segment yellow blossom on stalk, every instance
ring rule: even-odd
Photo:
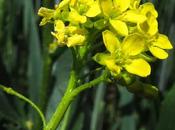
[[[98,1],[92,0],[71,0],[70,3],[70,10],[71,10],[69,14],[68,18],[70,22],[79,23],[85,23],[87,21],[87,17],[94,17],[100,14],[101,12],[100,7]]]
[[[151,45],[148,45],[148,47],[151,53],[157,58],[162,59],[166,59],[168,57],[168,53],[163,49],[167,49],[168,50],[173,48],[173,47],[170,42],[167,36],[162,34],[157,34],[156,38],[152,40],[149,44]]]
[[[158,14],[154,7],[155,6],[151,3],[149,2],[140,6],[140,12],[146,16],[147,16],[147,20],[142,23],[140,23],[137,25],[138,29],[143,36],[143,39],[146,40],[146,45],[149,50],[152,54],[154,56],[157,58],[162,59],[166,59],[168,57],[168,53],[163,49],[171,49],[173,48],[167,36],[159,33],[158,30],[158,23],[156,18],[158,17]]]
[[[51,32],[52,34],[56,39],[58,43],[58,47],[59,46],[67,45],[69,47],[75,46],[77,45],[81,45],[85,42],[86,38],[85,33],[86,33],[85,28],[80,28],[80,24],[82,24],[86,23],[87,19],[90,18],[95,17],[101,13],[100,7],[98,1],[94,0],[64,0],[59,3],[59,4],[55,6],[55,9],[49,9],[42,7],[40,8],[38,12],[39,16],[43,17],[42,21],[41,21],[40,25],[44,25],[48,22],[54,23],[54,32]],[[65,27],[65,22],[67,22],[66,26]],[[55,48],[55,43],[54,46]]]
[[[130,73],[133,74],[143,77],[145,77],[149,75],[151,71],[151,67],[150,66],[144,59],[140,58],[139,54],[143,51],[145,50],[145,43],[142,42],[142,36],[139,35],[141,34],[136,34],[130,35],[124,38],[124,39],[121,43],[117,37],[111,31],[107,30],[102,33],[103,35],[103,40],[107,50],[109,51],[106,53],[98,53],[94,56],[94,60],[100,64],[105,66],[111,71],[112,75],[116,76],[124,69]]]
[[[67,6],[70,0],[64,0],[60,2],[58,6],[57,4],[55,7],[55,9],[50,9],[43,7],[41,7],[38,11],[38,15],[42,17],[43,17],[40,23],[40,26],[42,26],[51,21],[53,22],[57,17],[57,15],[61,15],[61,10],[66,8],[63,7]]]
[[[81,15],[77,12],[78,11],[73,8],[71,8],[71,10],[69,14],[69,18],[68,16],[69,21],[71,21],[71,23],[77,24],[82,23],[82,24],[86,22],[87,20],[86,16]]]
[[[51,34],[57,39],[57,45],[60,46],[66,45],[70,47],[78,45],[84,45],[87,36],[86,29],[84,25],[89,19],[96,17],[95,20],[101,20],[106,23],[107,20],[110,24],[104,24],[104,28],[106,27],[112,31],[107,31],[103,32],[103,37],[104,43],[107,49],[110,53],[106,55],[111,57],[108,64],[104,64],[109,68],[111,67],[119,73],[123,68],[129,72],[134,73],[129,71],[126,64],[118,65],[119,70],[111,64],[115,65],[112,58],[116,59],[116,51],[115,53],[115,57],[113,51],[109,51],[109,46],[110,40],[106,40],[106,36],[107,34],[110,38],[114,36],[114,35],[119,36],[118,41],[120,41],[117,51],[119,52],[118,54],[122,53],[123,56],[117,58],[121,59],[130,59],[138,56],[142,52],[146,52],[149,50],[152,54],[154,56],[160,59],[164,59],[168,57],[168,53],[163,49],[172,49],[172,46],[167,36],[159,33],[158,28],[158,24],[157,20],[158,14],[154,7],[154,5],[150,2],[145,3],[140,6],[140,0],[80,0],[62,0],[59,4],[55,6],[55,9],[49,9],[42,7],[39,9],[38,14],[43,18],[40,25],[44,25],[48,22],[54,23],[54,30]],[[143,44],[142,51],[132,57],[130,53],[128,53],[131,47],[134,50],[138,48],[135,43],[135,41],[139,41],[140,44],[136,44],[139,46]],[[132,44],[128,47],[123,47],[130,44],[128,43]],[[112,48],[115,48],[114,45],[111,45]],[[97,24],[93,26],[101,26]],[[117,39],[117,37],[112,39]],[[110,27],[107,26],[110,25]],[[125,61],[131,61],[127,60]]]
[[[57,39],[59,44],[62,45],[60,44],[65,44],[65,32],[66,28],[63,22],[64,21],[59,20],[55,21],[54,31],[56,32],[51,32],[53,36],[55,36]]]
[[[83,34],[83,30],[78,28],[79,27],[68,25],[69,26],[65,26],[64,22],[60,20],[56,20],[55,23],[54,32],[52,32],[52,35],[55,36],[56,40],[57,39],[58,46],[62,46],[67,45],[69,47],[77,45],[80,45],[84,43],[85,39],[85,35]]]
[[[49,9],[44,7],[41,7],[38,12],[38,15],[44,18],[42,20],[40,23],[41,27],[42,26],[44,25],[52,19],[54,15],[54,10],[53,9]]]
[[[108,20],[109,18],[109,22],[112,27],[119,35],[123,36],[127,36],[129,32],[127,23],[133,23],[138,24],[136,23],[141,23],[146,20],[146,16],[140,13],[140,11],[136,9],[132,9],[130,8],[131,4],[131,2],[136,2],[132,0],[124,0],[126,1],[120,0],[100,0],[100,5],[103,13],[105,17],[107,17]]]

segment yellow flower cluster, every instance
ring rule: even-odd
[[[109,19],[109,25],[108,29],[102,32],[103,38],[104,43],[108,52],[103,53],[99,53],[94,56],[94,60],[98,62],[99,64],[104,65],[109,69],[114,76],[117,76],[123,69],[130,73],[143,77],[150,75],[151,69],[150,65],[143,57],[144,53],[150,51],[153,56],[160,59],[165,59],[168,57],[168,53],[163,49],[173,49],[171,44],[166,36],[158,32],[158,23],[156,18],[158,17],[157,11],[155,9],[153,4],[149,2],[140,5],[140,0],[100,0],[100,4],[102,12],[107,19]]]
[[[71,47],[77,45],[82,45],[85,43],[86,39],[87,32],[86,28],[83,27],[83,23],[84,24],[87,22],[88,18],[92,18],[95,17],[101,13],[100,7],[97,1],[91,0],[63,0],[57,5],[56,5],[55,9],[48,9],[44,7],[41,7],[38,12],[38,15],[44,18],[42,20],[40,24],[41,25],[45,25],[47,22],[54,23],[54,32],[50,33],[57,39],[57,45],[59,46],[66,45],[69,47]]]
[[[157,20],[158,14],[151,2],[140,4],[140,0],[63,0],[53,9],[48,9],[43,7],[39,10],[38,14],[43,17],[40,25],[44,25],[48,22],[50,23],[54,23],[54,30],[52,34],[57,40],[57,45],[59,46],[66,45],[70,47],[78,45],[84,45],[88,37],[88,31],[89,27],[91,30],[95,28],[99,29],[102,33],[103,42],[106,48],[106,52],[98,53],[92,58],[97,62],[102,65],[106,66],[110,71],[112,75],[116,76],[125,70],[130,73],[143,77],[150,75],[151,69],[149,64],[144,57],[148,50],[155,57],[159,59],[166,59],[168,56],[167,49],[171,49],[173,48],[167,36],[159,33],[158,28],[158,24]],[[97,22],[91,22],[95,20]]]

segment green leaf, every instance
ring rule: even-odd
[[[13,109],[13,107],[9,101],[4,93],[0,91],[0,104],[1,102],[0,109],[0,118],[4,118],[8,120],[16,122],[18,117],[18,116],[17,112]]]
[[[1,39],[3,35],[2,35],[3,31],[2,31],[2,28],[3,28],[3,20],[4,20],[3,17],[4,17],[4,2],[5,0],[0,0],[0,42],[1,42]],[[1,43],[0,44],[1,44]]]
[[[136,122],[137,124],[136,119],[137,119],[135,115],[134,114],[129,116],[125,116],[122,118],[121,125],[121,130],[136,130],[136,124],[137,126]]]
[[[71,52],[69,51],[65,51],[63,55],[61,56],[60,57],[56,63],[54,64],[53,75],[54,75],[56,79],[55,84],[52,95],[51,95],[48,105],[46,115],[47,119],[49,119],[55,110],[58,104],[61,99],[61,98],[63,95],[66,88],[69,77],[70,69],[71,69],[72,61]]]
[[[82,113],[80,113],[76,119],[77,119],[72,129],[73,130],[82,130],[83,126],[84,118],[85,115]]]
[[[103,116],[105,104],[104,99],[105,92],[106,86],[103,85],[105,84],[100,84],[97,89],[96,92],[95,100],[94,105],[93,111],[92,114],[91,123],[90,130],[96,130],[102,128]]]
[[[100,30],[104,28],[105,28],[105,27],[107,23],[108,22],[103,19],[101,19],[94,22],[94,27]]]
[[[39,89],[41,85],[42,69],[42,60],[39,35],[38,27],[36,21],[35,13],[33,9],[33,2],[31,1],[26,1],[22,3],[25,8],[25,10],[23,13],[24,22],[23,24],[24,30],[23,30],[25,34],[27,37],[26,41],[28,47],[28,51],[29,55],[27,60],[28,60],[27,76],[28,80],[29,87],[28,91],[29,97],[33,102],[38,103],[39,99]],[[29,106],[29,111],[28,118],[32,120],[34,125],[34,128],[32,129],[39,129],[36,127],[40,126],[41,127],[40,121],[41,121],[39,117],[35,111],[30,107]]]
[[[159,121],[157,125],[156,130],[175,130],[175,122],[174,124],[175,118],[175,84],[165,97],[164,101],[163,102],[160,110],[160,114]]]
[[[119,106],[122,107],[126,105],[132,101],[133,99],[133,94],[129,92],[128,91],[125,87],[120,86],[119,88],[118,86],[119,91],[121,96],[119,102]]]

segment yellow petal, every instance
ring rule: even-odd
[[[145,15],[142,15],[139,11],[135,10],[129,10],[127,11],[120,16],[119,17],[120,19],[126,22],[137,23],[141,23],[145,21],[147,19]]]
[[[144,37],[138,34],[133,34],[128,36],[124,39],[124,40],[122,44],[122,49],[123,53],[128,54],[126,55],[130,55],[132,56],[137,55],[143,51],[144,51],[145,47],[145,41]]]
[[[120,48],[120,43],[116,36],[111,32],[111,31],[107,30],[102,32],[103,38],[104,43],[107,49],[110,53],[115,53],[116,50]]]
[[[157,39],[156,42],[153,42],[153,45],[159,47],[163,49],[172,49],[173,47],[169,40],[167,36],[162,34],[159,34]]]
[[[63,8],[69,4],[70,0],[63,0],[59,3],[58,7],[59,9]]]
[[[155,35],[158,31],[158,23],[155,17],[154,16],[150,16],[145,22],[138,24],[138,29],[142,32],[149,34],[151,36]]]
[[[150,2],[148,2],[140,6],[141,13],[148,17],[150,16],[148,15],[152,15],[157,18],[158,16],[157,10],[156,12],[154,5]]]
[[[95,1],[93,0],[79,0],[77,1],[81,4],[85,4],[89,6],[93,4],[92,3]]]
[[[71,12],[69,14],[69,18],[70,22],[81,23],[85,23],[87,20],[86,16],[83,16],[78,13],[75,9],[71,8]]]
[[[46,23],[50,21],[50,20],[54,15],[54,10],[43,7],[41,7],[38,12],[38,15],[44,18],[42,20],[40,23],[40,26],[42,26],[46,24]]]
[[[148,20],[149,27],[148,34],[152,36],[155,35],[158,31],[158,23],[155,17],[150,17]]]
[[[111,56],[110,54],[104,53],[97,53],[93,58],[96,62],[107,67],[111,72],[112,74],[116,76],[117,75],[120,73],[121,69],[121,67],[116,65],[115,62],[115,57]]]
[[[57,33],[51,32],[52,35],[57,39],[59,44],[61,43],[65,43],[65,36],[64,32],[61,32]]]
[[[85,40],[85,36],[77,34],[72,35],[74,36],[68,37],[67,47],[68,46],[69,47],[78,45],[82,45],[83,44]]]
[[[60,20],[56,20],[55,23],[54,30],[57,32],[64,32],[65,28],[64,22]]]
[[[49,9],[44,7],[42,7],[38,10],[38,14],[39,16],[48,17],[49,18],[53,16],[54,10],[53,9]]]
[[[90,9],[86,12],[86,16],[89,17],[94,17],[101,13],[101,10],[98,2],[96,0],[90,7]]]
[[[149,49],[150,51],[156,58],[161,59],[166,59],[168,57],[168,53],[162,49],[154,46],[150,46]]]
[[[75,6],[75,5],[77,1],[78,0],[70,0],[70,4],[69,2],[70,6]]]
[[[139,6],[141,0],[131,0],[130,5],[132,9],[137,9]]]
[[[115,8],[121,12],[123,12],[127,10],[129,8],[130,4],[130,0],[113,0]]]
[[[130,73],[143,77],[148,77],[146,76],[150,75],[151,69],[150,65],[144,60],[142,59],[133,59],[131,63],[127,65],[125,65],[125,69]]]
[[[121,69],[121,67],[115,64],[115,60],[113,59],[109,60],[106,60],[106,65],[109,70],[110,70],[112,75],[116,76],[120,73]]]
[[[102,65],[105,65],[106,67],[106,60],[110,60],[115,59],[108,53],[97,53],[94,57],[93,55],[93,60],[94,60],[98,63]]]
[[[66,33],[70,34],[74,33],[78,30],[77,26],[72,26],[70,25],[66,27]]]
[[[117,33],[123,36],[127,36],[128,34],[128,28],[125,22],[123,22],[119,20],[112,20],[112,19],[109,21],[111,25],[115,30]]]
[[[100,6],[102,11],[105,16],[110,17],[112,13],[114,8],[112,0],[99,0]]]

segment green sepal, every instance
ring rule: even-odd
[[[94,27],[99,30],[101,30],[105,28],[107,24],[107,21],[105,19],[101,19],[94,22]]]
[[[85,26],[83,27],[89,28],[93,28],[93,22],[91,20],[87,19],[86,23],[82,24]]]
[[[141,53],[139,56],[145,60],[149,62],[155,62],[156,60],[156,58],[145,53]]]
[[[136,78],[135,76],[128,73],[126,73],[122,72],[120,75],[120,80],[119,81],[121,85],[127,86],[133,84],[135,82]]]
[[[160,95],[158,88],[150,84],[147,84],[137,80],[132,84],[127,86],[128,91],[129,91],[136,94],[140,95],[144,95],[142,96],[149,98],[153,99],[151,98],[155,99],[159,98],[159,93]]]
[[[61,12],[61,15],[57,17],[64,21],[68,21],[69,13],[68,11],[65,11]]]

